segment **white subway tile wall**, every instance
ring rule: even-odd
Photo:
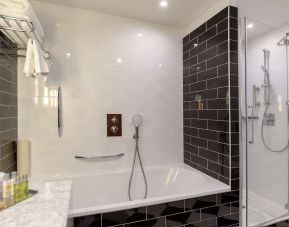
[[[140,149],[145,166],[183,162],[182,107],[182,31],[176,28],[120,17],[37,2],[32,3],[44,27],[45,33],[45,43],[52,55],[50,66],[51,73],[46,77],[35,79],[25,77],[22,72],[23,58],[19,63],[19,138],[24,139],[30,139],[32,143],[32,175],[45,175],[68,174],[90,171],[98,171],[126,169],[130,167],[134,149],[134,141],[132,137],[134,130],[131,120],[132,115],[136,113],[143,115],[144,121],[140,129]],[[118,138],[106,138],[106,113],[118,113],[123,115],[123,136]],[[63,87],[63,136],[59,139],[57,131],[57,86]],[[104,155],[125,153],[124,158],[105,161],[85,162],[74,159],[74,155]]]

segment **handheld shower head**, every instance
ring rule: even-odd
[[[135,115],[132,117],[132,121],[135,127],[139,127],[142,122],[142,118],[141,115]]]

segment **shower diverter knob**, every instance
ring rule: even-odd
[[[111,132],[115,134],[117,133],[118,129],[119,128],[115,126],[111,126],[113,127],[110,127]]]
[[[118,121],[116,116],[113,116],[111,119],[112,124],[113,123],[117,123],[117,121]]]

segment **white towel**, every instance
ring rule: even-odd
[[[39,20],[32,7],[28,0],[1,0],[0,5],[0,13],[7,16],[18,17],[31,20],[35,25],[37,29],[38,34],[42,39],[44,36],[44,31]]]
[[[36,41],[33,41],[33,47],[34,57],[35,73],[38,77],[38,75],[48,74],[49,72],[49,70],[47,64],[45,60],[42,52],[41,49]]]
[[[44,35],[44,32],[40,22],[33,9],[29,2],[26,0],[0,0],[0,14],[2,15],[27,19],[33,22],[36,28],[36,30],[32,33],[28,33],[30,37],[30,38],[35,39],[37,38],[40,43],[42,44]],[[21,40],[23,40],[27,43],[27,37],[22,33],[18,33],[18,37],[14,32],[10,31],[4,31],[4,33],[9,34],[8,37],[12,37],[11,41],[12,40],[21,45]],[[30,29],[27,24],[26,22],[19,22],[23,29],[28,30],[29,32]],[[19,28],[19,27],[13,20],[9,20],[10,24],[13,28]],[[0,25],[3,26],[7,26],[3,20],[0,20]],[[19,37],[20,35],[21,39]]]
[[[34,58],[33,41],[30,39],[29,38],[27,45],[26,57],[23,71],[26,76],[32,76],[34,73],[35,64],[34,62]]]
[[[26,76],[37,76],[47,74],[49,73],[49,69],[46,62],[44,58],[41,50],[37,42],[31,39],[28,40],[27,48],[26,57],[23,71]]]

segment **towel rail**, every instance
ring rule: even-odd
[[[30,38],[29,33],[31,33],[35,32],[36,28],[34,23],[28,19],[21,18],[3,15],[0,15],[0,19],[6,24],[6,26],[0,25],[0,29],[12,42],[18,46],[17,49],[20,50],[25,50],[26,48],[27,42],[20,36],[19,32],[24,34],[27,40]],[[41,48],[41,50],[45,59],[50,59],[51,55],[49,51],[45,50],[45,49],[41,43],[41,42],[37,36],[36,34],[35,37]],[[27,24],[28,29],[23,28],[22,24],[19,22],[25,22],[23,23]],[[9,33],[12,32],[17,38],[20,42],[20,43]],[[13,22],[18,26],[12,26],[12,22]],[[23,55],[19,55],[19,57],[23,57]]]

